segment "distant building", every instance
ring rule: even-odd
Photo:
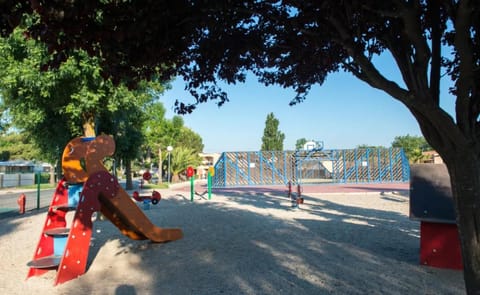
[[[29,173],[34,173],[36,164],[32,161],[22,160],[13,160],[11,161],[0,161],[0,173],[3,174]],[[51,166],[48,164],[43,163],[45,164],[41,164],[42,166],[42,171],[45,172],[50,172]]]
[[[443,163],[443,159],[440,156],[437,151],[431,150],[433,151],[428,151],[422,152],[423,156],[424,156],[424,160],[421,161],[424,163],[441,164]]]
[[[52,168],[49,164],[41,164],[38,167],[33,161],[19,160],[14,160],[10,161],[0,161],[0,188],[13,187],[18,187],[27,185],[31,185],[35,184],[36,172],[37,172],[36,167],[41,168],[41,172],[50,172]]]
[[[201,153],[198,155],[202,158],[202,162],[200,166],[196,167],[196,173],[198,178],[203,179],[207,178],[208,172],[209,167],[210,167],[214,166],[216,162],[217,162],[221,155],[220,153]]]

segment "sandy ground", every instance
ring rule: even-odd
[[[0,253],[2,264],[0,271],[0,294],[239,294],[465,294],[462,271],[443,270],[418,265],[419,241],[419,223],[408,219],[408,196],[389,193],[321,194],[311,193],[305,194],[305,204],[298,210],[293,210],[284,192],[247,190],[223,190],[209,200],[196,196],[192,203],[189,194],[167,191],[162,192],[162,201],[145,212],[152,222],[161,227],[181,227],[185,233],[182,240],[164,244],[156,244],[145,241],[134,241],[124,237],[109,221],[95,220],[87,272],[79,278],[54,287],[55,271],[25,280],[28,269],[26,263],[32,258],[46,215],[46,210],[32,211],[24,215],[0,220]]]

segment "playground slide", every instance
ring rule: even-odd
[[[101,192],[98,197],[101,205],[101,213],[107,218],[126,236],[135,240],[143,240],[148,239],[154,242],[166,242],[181,239],[183,235],[181,229],[174,229],[162,228],[155,226],[138,206],[131,198],[128,194],[108,172],[101,171],[96,173],[94,179],[107,179],[110,181],[113,179],[116,190],[113,196],[108,196],[108,193]]]
[[[149,239],[154,242],[163,242],[176,240],[182,238],[182,231],[179,229],[164,229],[154,226],[134,202],[133,202],[128,194],[108,172],[103,165],[103,158],[113,155],[115,148],[115,143],[112,136],[105,135],[101,135],[94,138],[77,137],[70,141],[65,148],[62,159],[62,166],[64,173],[66,179],[71,182],[86,182],[84,187],[87,186],[95,187],[95,190],[101,194],[98,197],[101,204],[101,213],[112,222],[123,234],[132,239],[139,240]],[[108,187],[114,188],[114,196],[111,195],[113,191],[109,191]],[[82,166],[82,158],[84,161],[84,166]],[[104,185],[103,189],[99,184]]]
[[[55,285],[71,280],[85,273],[92,231],[92,214],[97,211],[101,211],[123,234],[132,239],[139,240],[149,239],[153,242],[165,242],[177,240],[183,237],[181,229],[168,229],[160,228],[154,225],[120,185],[115,177],[111,175],[103,165],[103,158],[112,155],[115,149],[115,144],[111,136],[101,135],[94,138],[75,138],[67,144],[62,157],[64,178],[59,184],[51,204],[38,246],[32,261],[27,264],[30,268],[28,277],[42,275],[45,271],[53,268],[57,270]],[[65,214],[74,207],[76,211],[69,228],[66,223]],[[67,189],[65,183],[69,184]]]

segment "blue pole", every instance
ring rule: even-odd
[[[224,185],[226,188],[227,184],[227,167],[226,152],[224,152],[223,155],[224,172]]]

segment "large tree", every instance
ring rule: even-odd
[[[169,171],[167,170],[168,175],[171,177],[171,182],[178,182],[180,179],[180,174],[186,170],[189,166],[196,167],[201,164],[201,159],[197,152],[191,148],[185,147],[177,147],[179,148],[174,148],[171,154],[170,165],[171,166],[167,168],[171,170]]]
[[[292,104],[303,100],[313,84],[323,84],[328,74],[341,70],[346,71],[373,87],[385,92],[403,104],[415,117],[426,140],[440,154],[447,166],[450,176],[462,248],[465,280],[468,293],[473,294],[480,290],[480,179],[480,136],[478,119],[480,112],[480,4],[478,0],[439,0],[387,1],[365,0],[324,1],[312,0],[258,1],[254,0],[232,1],[79,1],[30,1],[1,1],[0,9],[7,12],[0,22],[2,33],[9,33],[9,26],[18,24],[22,12],[27,12],[33,9],[41,13],[41,21],[30,34],[47,42],[56,58],[49,65],[54,66],[63,61],[72,48],[80,47],[102,56],[105,72],[119,80],[126,77],[133,82],[159,69],[164,77],[182,75],[187,82],[187,87],[200,103],[211,98],[223,103],[227,96],[216,87],[216,81],[223,80],[229,83],[244,81],[246,72],[251,69],[266,85],[275,84],[293,88],[298,92]],[[451,91],[456,100],[455,114],[451,115],[440,104],[441,75],[450,77],[453,84]],[[389,78],[374,62],[376,56],[388,53],[400,73],[401,79]],[[193,107],[179,101],[179,112],[189,112]]]
[[[24,133],[14,132],[9,133],[0,135],[0,161],[17,160],[37,160],[44,161],[39,150],[32,142],[31,138]]]
[[[266,118],[264,132],[262,138],[262,142],[261,151],[283,151],[283,144],[285,137],[284,133],[279,130],[279,120],[275,117],[273,113],[269,113]]]
[[[118,163],[122,162],[125,168],[126,184],[126,189],[133,189],[132,170],[132,163],[139,157],[142,145],[145,139],[142,128],[146,120],[144,113],[144,106],[149,104],[153,98],[145,82],[134,91],[128,89],[124,86],[118,86],[115,91],[111,94],[118,103],[116,107],[111,107],[97,115],[98,134],[104,133],[113,135],[116,147],[114,157]]]
[[[7,38],[0,38],[0,88],[2,117],[6,117],[14,127],[20,130],[36,148],[37,156],[52,163],[59,160],[64,147],[73,137],[84,135],[90,136],[104,132],[114,136],[116,143],[116,159],[125,161],[128,171],[132,160],[136,158],[143,141],[142,127],[144,120],[142,107],[152,100],[163,89],[159,82],[138,82],[136,89],[128,89],[124,84],[114,85],[101,77],[98,58],[91,57],[81,50],[75,50],[68,59],[57,68],[46,71],[41,70],[42,62],[49,59],[45,45],[30,39],[26,40],[23,36],[25,30],[17,29]],[[127,173],[127,188],[132,188],[131,173]],[[59,176],[61,165],[57,165]]]
[[[143,127],[143,131],[146,137],[146,141],[143,149],[152,161],[157,163],[159,167],[158,172],[160,181],[162,181],[164,168],[167,169],[167,155],[168,157],[167,147],[171,146],[175,149],[180,148],[184,148],[192,151],[197,154],[203,151],[203,145],[202,138],[192,130],[184,125],[183,117],[175,116],[170,119],[165,118],[165,109],[163,105],[160,101],[154,101],[146,106],[145,111],[146,120]]]

